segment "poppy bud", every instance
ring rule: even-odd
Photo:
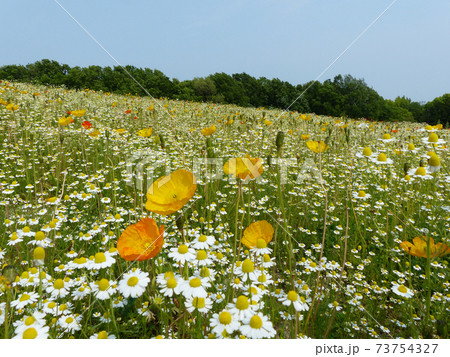
[[[184,222],[184,217],[181,213],[177,218],[176,221],[176,225],[180,232],[183,232]]]
[[[277,133],[276,142],[276,147],[278,152],[280,152],[284,142],[284,132],[280,131]]]
[[[267,162],[269,166],[269,168],[271,167],[272,163],[272,155],[269,154],[267,157]]]
[[[407,175],[410,168],[410,164],[407,162],[405,162],[404,167],[403,167],[405,175]]]
[[[162,134],[159,134],[160,144],[162,149],[166,148],[165,147],[165,142],[164,138]]]

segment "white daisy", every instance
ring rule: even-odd
[[[30,293],[25,293],[21,294],[19,298],[15,300],[11,301],[11,306],[16,308],[18,310],[22,309],[26,306],[36,302],[39,298],[39,294],[35,292],[28,292]]]
[[[207,313],[212,307],[212,300],[208,297],[191,297],[186,300],[185,305],[186,309],[191,313],[195,310],[197,310],[202,313]]]
[[[391,289],[394,293],[398,295],[406,298],[410,298],[414,295],[414,291],[408,288],[402,284],[403,285],[401,285],[394,283]]]
[[[148,273],[143,272],[137,268],[133,268],[132,271],[124,274],[123,277],[119,283],[118,288],[119,292],[125,297],[131,297],[136,298],[140,296],[144,293],[147,286],[150,281],[149,276],[148,278]]]
[[[108,334],[108,332],[103,330],[90,336],[90,339],[116,339],[116,336],[113,334]]]
[[[201,279],[197,277],[192,277],[189,279],[184,281],[182,285],[182,294],[187,298],[189,298],[193,296],[196,297],[206,297],[207,295],[206,288],[211,286],[211,284],[205,279]]]
[[[193,248],[198,249],[208,249],[212,246],[213,246],[216,240],[213,236],[199,235],[197,238],[192,241],[192,244]]]
[[[193,248],[189,248],[189,244],[183,244],[178,247],[174,248],[171,248],[169,253],[168,256],[173,259],[178,263],[184,264],[186,262],[190,262],[194,261],[196,257],[195,255],[195,251]]]
[[[267,338],[271,338],[275,336],[276,332],[272,324],[267,317],[260,313],[254,315],[240,327],[240,331],[248,338],[256,339]]]
[[[109,299],[112,295],[114,295],[117,290],[117,288],[115,284],[111,285],[111,282],[107,279],[104,278],[98,281],[94,282],[93,281],[90,285],[92,291],[97,299],[101,300],[105,300]]]
[[[14,339],[47,339],[49,335],[49,327],[47,326],[33,325],[34,326],[27,327],[23,329],[21,329],[20,333],[16,334],[13,338]]]
[[[181,277],[177,276],[174,276],[167,279],[160,280],[158,283],[161,287],[160,292],[165,296],[172,297],[174,294],[177,295],[182,291],[182,285],[184,281]]]
[[[292,290],[293,291],[288,291],[290,292],[278,300],[284,304],[282,305],[289,306],[293,305],[294,309],[297,311],[306,311],[310,308],[309,307],[304,297],[297,294],[297,292]]]
[[[239,329],[240,325],[239,321],[237,316],[226,310],[222,310],[219,314],[215,312],[210,320],[210,325],[214,334],[220,338],[224,338],[231,334],[235,331]]]

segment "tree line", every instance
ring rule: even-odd
[[[234,74],[216,73],[203,78],[198,77],[191,80],[180,81],[175,78],[171,79],[159,70],[129,66],[102,67],[93,65],[88,67],[71,66],[52,60],[45,59],[26,65],[7,65],[0,68],[0,79],[55,86],[63,86],[76,90],[88,89],[99,91],[145,96],[149,93],[155,97],[166,97],[172,99],[232,104],[247,106],[287,109],[293,111],[340,117],[363,118],[379,121],[411,121],[426,122],[433,125],[439,123],[448,127],[450,120],[450,94],[445,94],[427,103],[415,102],[404,96],[391,100],[385,99],[365,83],[364,79],[358,79],[348,75],[339,75],[323,82],[313,81],[303,84],[293,85],[288,82],[277,79],[255,78],[245,73]]]

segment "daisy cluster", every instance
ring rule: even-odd
[[[364,119],[337,118],[258,108],[123,96],[86,90],[75,91],[0,81],[0,265],[0,322],[13,338],[273,338],[375,338],[444,337],[444,325],[450,310],[448,255],[436,256],[427,264],[427,259],[409,254],[399,245],[418,236],[432,237],[435,242],[449,245],[450,210],[449,129],[420,123],[377,123]],[[196,174],[198,187],[192,199],[176,214],[165,216],[145,210],[146,192],[154,180],[180,168]],[[164,245],[156,257],[143,261],[125,261],[118,253],[117,242],[126,228],[146,217],[154,219],[164,229]],[[263,174],[251,181],[224,175],[223,166],[231,158],[248,156],[262,159]],[[268,221],[275,231],[272,241],[248,247],[241,243],[244,231],[253,221]],[[317,153],[307,147],[307,140],[324,141]],[[426,315],[428,281],[431,287],[429,311]]]

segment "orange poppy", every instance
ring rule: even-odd
[[[243,180],[254,179],[258,177],[263,173],[262,160],[259,158],[252,158],[248,155],[244,158],[232,158],[225,164],[223,168],[224,172],[228,175],[233,175],[242,179]]]
[[[89,121],[85,120],[87,121],[83,121],[82,125],[84,129],[87,129],[85,130],[89,129],[92,125]]]
[[[179,210],[191,199],[195,192],[197,187],[195,176],[190,172],[184,169],[180,169],[167,176],[164,176],[155,181],[148,190],[146,197],[147,197],[147,201],[145,205],[146,209],[152,212],[163,215],[169,215]]]
[[[159,229],[154,219],[146,217],[140,220],[138,223],[128,226],[121,235],[117,243],[117,250],[122,258],[128,261],[132,261],[136,260],[141,261],[147,260],[156,256],[160,252],[164,242],[163,236],[164,232],[164,224]]]
[[[435,244],[433,238],[429,238],[424,236],[420,237],[416,237],[413,239],[413,243],[406,241],[400,243],[400,247],[413,256],[427,258],[427,243],[429,239],[429,246],[430,258],[433,259],[443,256],[450,253],[450,248],[444,243],[439,243]]]
[[[242,244],[243,244],[249,248],[253,248],[257,247],[258,240],[263,239],[267,245],[271,241],[274,233],[274,229],[270,223],[264,220],[263,220],[252,223],[245,230],[243,236],[241,240]]]

